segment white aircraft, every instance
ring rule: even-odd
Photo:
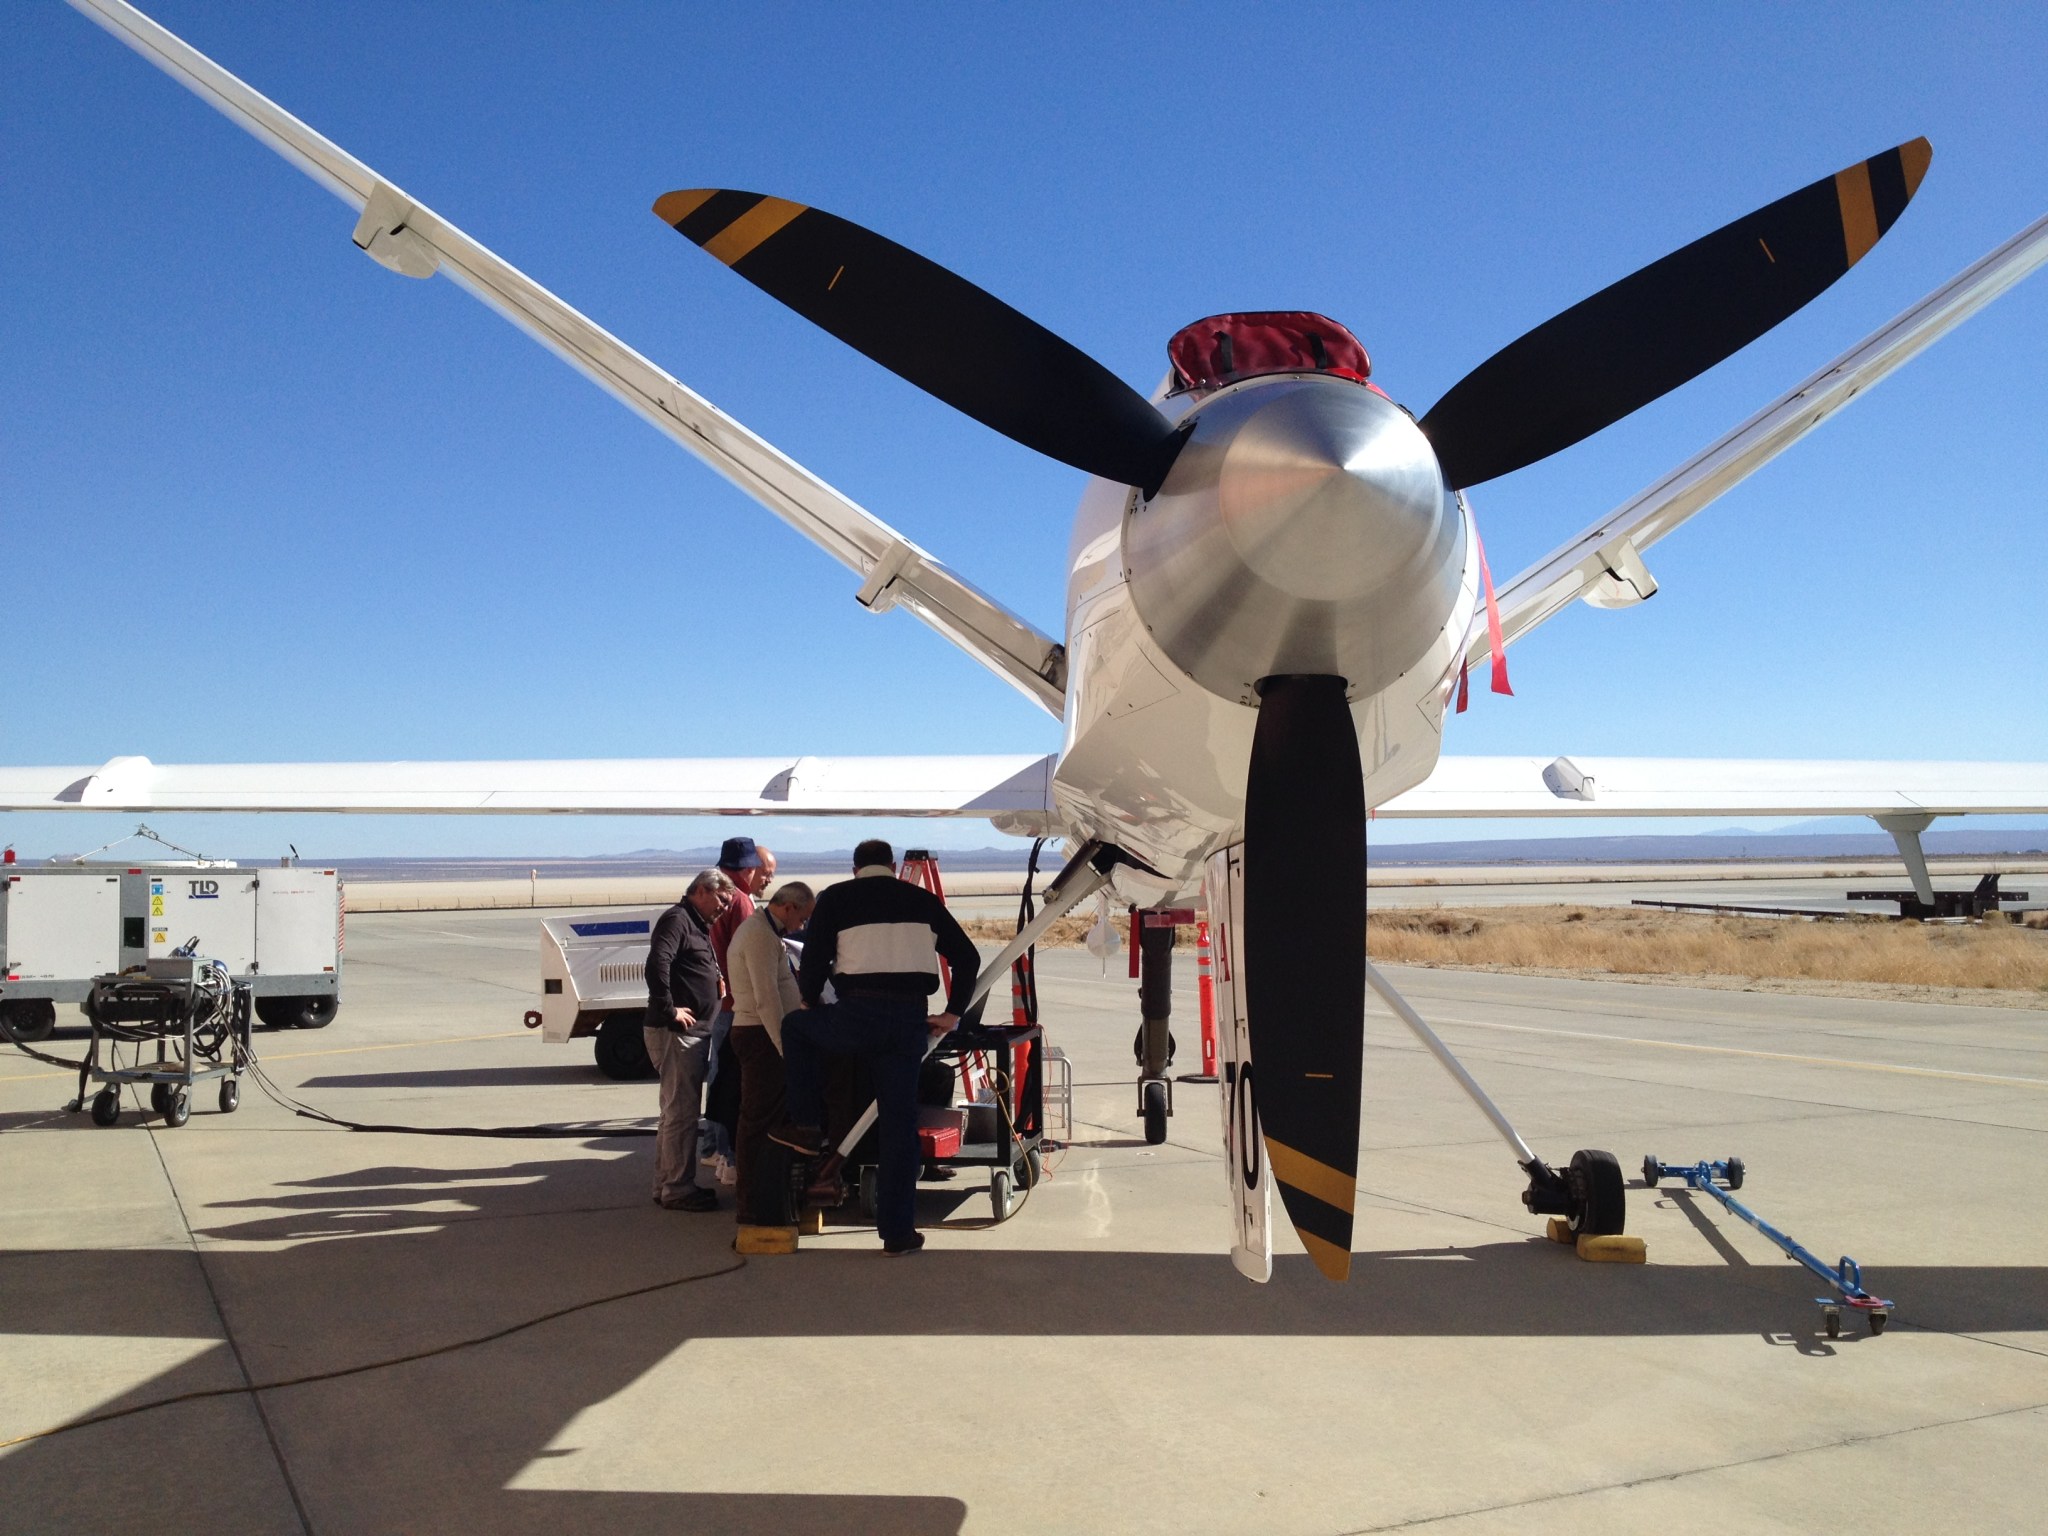
[[[1621,1174],[1611,1155],[1581,1151],[1563,1173],[1542,1162],[1363,954],[1367,816],[1870,815],[1895,834],[1923,896],[1931,895],[1917,837],[1935,815],[2048,811],[2048,765],[1440,757],[1444,713],[1463,707],[1469,667],[1489,661],[1503,690],[1505,648],[1575,600],[1620,609],[1656,592],[1642,555],[1649,546],[2048,258],[2048,218],[2039,221],[1494,593],[1464,491],[1576,443],[1722,360],[1821,293],[1876,244],[1918,190],[1932,151],[1918,139],[1846,168],[1695,241],[1537,327],[1482,364],[1418,419],[1371,383],[1367,353],[1341,324],[1303,312],[1211,316],[1171,338],[1168,375],[1149,401],[1067,343],[956,275],[842,218],[774,197],[713,188],[665,193],[656,215],[749,281],[891,370],[1002,433],[1092,475],[1073,527],[1064,642],[1041,633],[352,156],[120,0],[69,1],[357,210],[354,243],[390,270],[418,279],[444,274],[561,355],[851,569],[867,609],[906,608],[1046,709],[1064,728],[1056,754],[1024,757],[167,765],[128,755],[99,766],[0,769],[0,809],[982,816],[1006,832],[1063,838],[1071,856],[1039,916],[983,974],[984,987],[1053,919],[1101,889],[1145,910],[1204,903],[1217,928],[1226,1147],[1242,1272],[1268,1277],[1271,1185],[1321,1271],[1348,1274],[1368,985],[1425,1040],[1491,1118],[1529,1179],[1523,1203],[1593,1235],[1622,1230]],[[1140,1031],[1140,1104],[1155,1142],[1170,1110],[1165,1007],[1155,1002]],[[1146,997],[1163,998],[1172,929],[1145,929]]]

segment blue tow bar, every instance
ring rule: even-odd
[[[1846,1255],[1832,1268],[1787,1234],[1780,1231],[1736,1199],[1729,1192],[1742,1186],[1745,1168],[1740,1158],[1683,1165],[1666,1164],[1649,1155],[1641,1165],[1645,1184],[1654,1189],[1662,1179],[1679,1179],[1692,1189],[1706,1193],[1832,1287],[1837,1295],[1814,1298],[1823,1310],[1823,1321],[1828,1338],[1839,1337],[1843,1304],[1865,1314],[1873,1336],[1882,1333],[1895,1304],[1871,1294],[1862,1285],[1860,1265]]]

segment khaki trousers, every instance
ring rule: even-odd
[[[707,1026],[686,1033],[643,1026],[647,1053],[659,1076],[659,1113],[653,1193],[655,1200],[666,1203],[681,1199],[697,1188],[698,1160],[698,1134],[703,1084],[709,1057],[710,1032]]]

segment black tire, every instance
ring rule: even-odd
[[[1655,1155],[1646,1155],[1642,1165],[1642,1176],[1645,1187],[1655,1188],[1660,1183],[1660,1161]]]
[[[1626,1203],[1624,1179],[1614,1153],[1600,1150],[1582,1149],[1573,1154],[1567,1173],[1567,1181],[1574,1207],[1567,1221],[1573,1234],[1594,1236],[1621,1234],[1625,1228]]]
[[[0,1004],[0,1015],[13,1037],[25,1043],[32,1043],[47,1040],[54,1032],[56,1024],[55,1002],[44,999],[22,999]]]
[[[1888,1320],[1887,1314],[1881,1311],[1872,1311],[1869,1315],[1869,1323],[1870,1331],[1873,1336],[1881,1335],[1884,1331]]]
[[[1839,1309],[1831,1306],[1823,1309],[1824,1330],[1828,1338],[1833,1339],[1839,1338],[1841,1329],[1841,1321]]]
[[[1027,1148],[1017,1170],[1017,1183],[1026,1190],[1034,1189],[1043,1179],[1043,1165],[1041,1153],[1036,1146]]]
[[[151,1083],[150,1094],[150,1103],[152,1111],[160,1116],[167,1111],[170,1088],[169,1083]]]
[[[878,1217],[878,1169],[872,1166],[866,1166],[860,1169],[858,1181],[858,1201],[860,1213],[865,1221],[874,1222]]]
[[[180,1128],[188,1122],[190,1115],[190,1095],[184,1088],[174,1088],[169,1097],[163,1117],[167,1128]]]
[[[219,1111],[224,1114],[232,1114],[238,1109],[240,1101],[240,1085],[234,1078],[225,1078],[220,1083],[218,1097]]]
[[[256,1015],[261,1022],[273,1028],[319,1029],[332,1023],[338,1012],[338,996],[324,994],[311,996],[265,997],[254,999]]]
[[[338,997],[331,995],[314,995],[290,1000],[298,1005],[294,1013],[293,1026],[300,1029],[317,1029],[324,1028],[331,1024],[338,1013]]]
[[[994,1221],[999,1223],[1007,1219],[1015,1206],[1015,1188],[1008,1170],[999,1168],[992,1172],[990,1180],[990,1198]]]
[[[1731,1157],[1726,1160],[1726,1180],[1727,1188],[1732,1191],[1742,1189],[1746,1172],[1742,1161],[1739,1157]]]
[[[645,1044],[643,1015],[639,1013],[613,1013],[603,1020],[594,1039],[594,1053],[597,1066],[606,1077],[619,1081],[639,1081],[653,1078],[656,1074]]]
[[[91,1116],[95,1124],[104,1127],[111,1127],[118,1121],[120,1113],[120,1098],[118,1089],[110,1086],[103,1089],[93,1097],[91,1108]]]
[[[1154,1079],[1141,1083],[1141,1100],[1145,1142],[1150,1145],[1161,1145],[1167,1140],[1168,1092],[1165,1082]]]

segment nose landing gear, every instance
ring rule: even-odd
[[[1141,1022],[1133,1047],[1138,1069],[1138,1110],[1147,1144],[1158,1145],[1166,1141],[1167,1123],[1173,1112],[1172,1086],[1167,1074],[1173,1062],[1175,1043],[1170,1027],[1172,964],[1178,925],[1195,921],[1195,912],[1185,909],[1157,909],[1138,913],[1134,955],[1138,967]]]

